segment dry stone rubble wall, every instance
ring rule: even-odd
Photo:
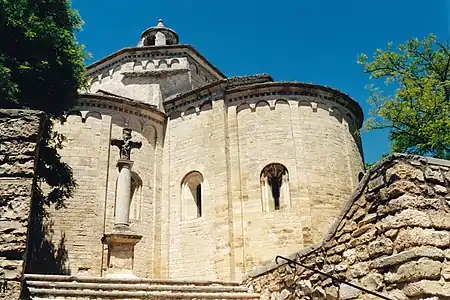
[[[19,299],[27,239],[27,232],[32,188],[37,150],[37,141],[39,137],[41,125],[41,117],[40,112],[15,110],[0,110],[0,299]]]

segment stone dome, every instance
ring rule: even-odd
[[[177,33],[173,30],[164,26],[162,19],[159,19],[157,25],[153,27],[147,29],[142,33],[141,38],[137,46],[140,47],[162,46],[169,45],[173,45],[178,44],[179,39]]]

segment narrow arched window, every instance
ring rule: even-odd
[[[142,204],[142,190],[143,182],[141,178],[138,174],[133,171],[131,173],[131,191],[130,195],[131,197],[130,210],[130,214],[129,216],[130,220],[141,220]]]
[[[144,40],[144,46],[154,46],[155,44],[155,40],[156,40],[155,36],[151,36],[149,37]]]
[[[260,176],[261,190],[261,194],[263,211],[272,211],[290,207],[289,182],[289,177],[287,168],[281,164],[275,163],[266,166],[262,171]]]
[[[202,208],[203,188],[203,178],[202,174],[196,171],[194,171],[187,174],[184,178],[181,185],[181,197],[182,219],[185,220],[193,219],[201,217],[203,212]]]

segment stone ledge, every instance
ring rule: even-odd
[[[206,280],[184,280],[162,279],[129,278],[125,279],[119,278],[108,278],[102,277],[82,276],[58,275],[26,274],[25,275],[25,280],[36,281],[44,281],[67,282],[80,282],[103,283],[116,283],[137,284],[141,283],[150,284],[157,284],[180,285],[213,285],[215,284],[227,286],[237,286],[241,285],[241,282],[235,281]]]
[[[121,74],[125,77],[142,77],[153,76],[155,77],[170,76],[189,72],[191,70],[187,69],[163,69],[159,70],[154,70],[135,72],[122,72]]]
[[[118,291],[166,291],[189,292],[248,292],[248,288],[244,286],[228,286],[216,284],[210,285],[196,285],[192,284],[188,285],[172,285],[156,284],[148,283],[150,284],[140,283],[136,284],[132,283],[104,283],[82,282],[61,282],[39,281],[27,281],[27,286],[34,288],[51,288],[55,289],[88,290]]]
[[[87,297],[110,298],[116,298],[121,299],[125,298],[129,299],[133,298],[154,299],[260,299],[259,294],[249,293],[182,293],[160,292],[151,292],[139,291],[135,292],[117,291],[88,291],[52,289],[39,289],[29,288],[31,294],[36,295],[61,296],[74,297],[78,297],[82,296]]]

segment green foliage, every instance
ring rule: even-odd
[[[365,162],[364,165],[366,170],[370,169],[371,167],[377,163],[390,155],[389,153],[386,153],[382,154],[379,160],[374,162],[368,163],[370,162]]]
[[[438,42],[435,36],[431,35],[423,40],[414,39],[399,45],[394,51],[390,42],[385,50],[377,49],[372,60],[368,62],[368,56],[362,53],[357,62],[362,65],[371,78],[377,81],[384,80],[384,91],[394,91],[389,95],[384,95],[382,89],[375,85],[370,85],[371,95],[369,102],[372,106],[371,117],[365,122],[365,129],[370,130],[386,128],[390,129],[389,137],[391,141],[393,151],[413,154],[433,156],[450,160],[450,45]]]
[[[27,108],[45,111],[50,117],[61,117],[63,113],[75,104],[77,97],[77,91],[85,86],[86,82],[84,60],[86,56],[82,46],[75,40],[75,32],[81,28],[82,21],[77,12],[71,9],[67,0],[0,0],[0,108]]]

